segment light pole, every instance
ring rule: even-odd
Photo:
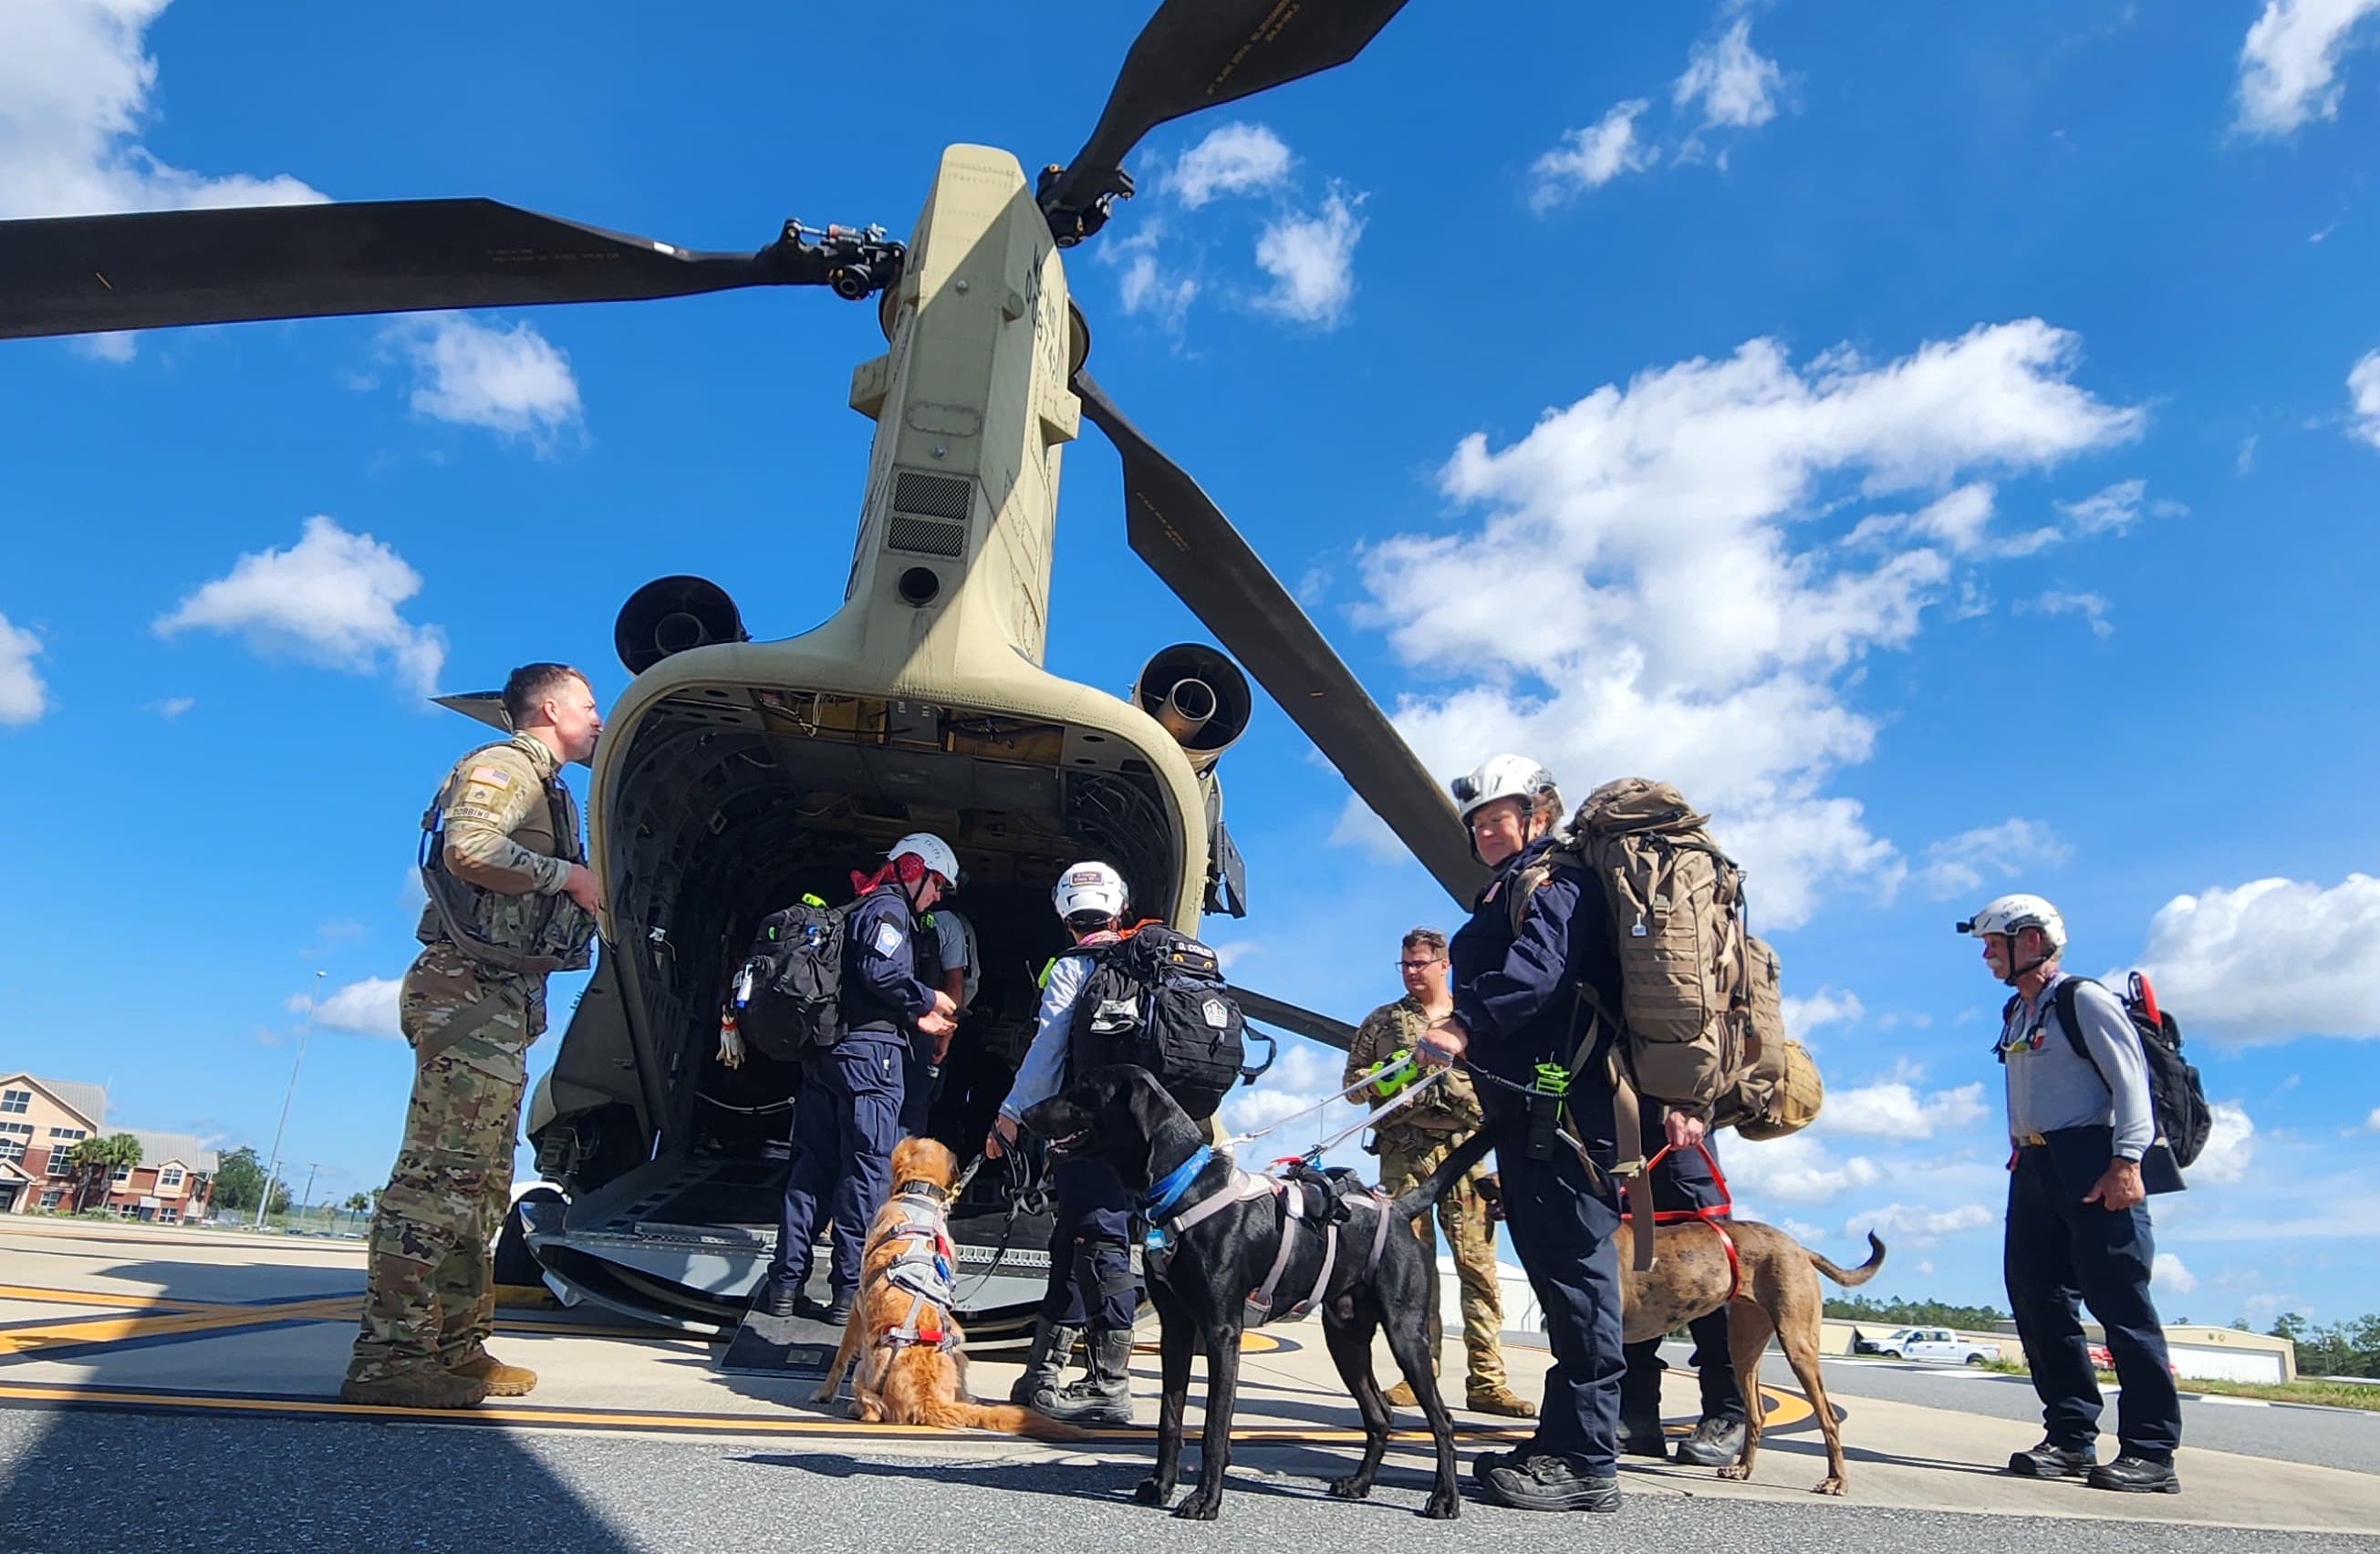
[[[287,1089],[260,1198],[254,1227],[261,1228],[264,1224],[277,1171],[279,1153],[288,1114],[310,1032],[324,971],[318,968],[309,992],[299,1047]]]

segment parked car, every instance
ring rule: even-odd
[[[1998,1343],[1961,1338],[1950,1329],[1937,1328],[1902,1328],[1876,1340],[1855,1339],[1854,1352],[1891,1356],[1910,1360],[1972,1365],[1982,1365],[2001,1358]]]

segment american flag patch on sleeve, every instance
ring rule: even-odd
[[[474,768],[469,773],[468,780],[473,783],[481,783],[502,789],[508,789],[512,780],[510,774],[493,766],[482,765]]]

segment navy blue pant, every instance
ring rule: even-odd
[[[1746,1415],[1730,1346],[1728,1305],[1724,1305],[1687,1325],[1695,1346],[1690,1362],[1697,1370],[1703,1420],[1742,1421]],[[1652,1173],[1653,1202],[1657,1211],[1687,1210],[1721,1207],[1726,1201],[1711,1168],[1699,1150],[1670,1150]],[[1622,1417],[1633,1430],[1658,1431],[1660,1415],[1660,1378],[1667,1366],[1658,1353],[1662,1339],[1658,1337],[1625,1345],[1627,1369],[1622,1390]],[[1656,1108],[1647,1107],[1643,1144],[1648,1159],[1667,1144]],[[1706,1139],[1715,1160],[1716,1143]]]
[[[892,1033],[859,1030],[804,1063],[804,1086],[795,1102],[792,1138],[794,1154],[781,1214],[778,1242],[769,1270],[770,1281],[799,1290],[809,1274],[813,1231],[822,1198],[833,1221],[831,1292],[837,1298],[856,1293],[861,1275],[865,1235],[871,1216],[889,1193],[891,1154],[897,1138],[904,1092],[901,1041]]]
[[[1522,1450],[1524,1455],[1560,1456],[1579,1473],[1598,1477],[1614,1472],[1623,1356],[1621,1268],[1612,1237],[1621,1223],[1617,1200],[1596,1190],[1575,1152],[1559,1141],[1548,1159],[1527,1158],[1525,1118],[1490,1120],[1511,1239],[1540,1307],[1553,1360],[1534,1437]]]
[[[2103,1404],[2076,1310],[2078,1295],[2100,1322],[2120,1387],[2119,1438],[2123,1453],[2168,1463],[2181,1437],[2179,1402],[2165,1339],[2148,1291],[2155,1253],[2150,1216],[2144,1204],[2117,1213],[2082,1200],[2111,1159],[2108,1128],[2069,1129],[2052,1136],[2052,1146],[2022,1148],[2010,1174],[2004,1259],[2007,1291],[2044,1413],[2046,1437],[2058,1447],[2076,1450],[2095,1445]]]
[[[1050,1322],[1098,1331],[1131,1329],[1142,1293],[1130,1267],[1131,1195],[1113,1168],[1100,1159],[1076,1159],[1060,1162],[1053,1171],[1053,1226],[1050,1244],[1050,1276],[1039,1315]]]
[[[935,1077],[928,1073],[933,1038],[920,1034],[912,1035],[903,1050],[903,1094],[897,1124],[903,1136],[923,1136],[929,1132],[928,1117],[933,1101]]]

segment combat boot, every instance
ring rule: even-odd
[[[1054,1323],[1037,1316],[1031,1347],[1023,1375],[1012,1388],[1008,1400],[1016,1406],[1033,1405],[1037,1398],[1046,1394],[1054,1396],[1060,1389],[1065,1367],[1072,1360],[1083,1332],[1080,1328]]]
[[[1390,1408],[1416,1408],[1420,1407],[1417,1394],[1410,1382],[1401,1380],[1383,1393],[1383,1400]]]
[[[480,1348],[460,1361],[445,1367],[449,1375],[480,1380],[485,1384],[486,1395],[492,1397],[516,1397],[527,1395],[534,1390],[538,1379],[536,1373],[527,1368],[504,1364]]]
[[[488,1395],[487,1382],[476,1377],[454,1374],[429,1366],[366,1381],[348,1377],[342,1383],[338,1393],[342,1402],[378,1407],[458,1409],[476,1405]]]
[[[1135,1424],[1130,1395],[1128,1365],[1132,1349],[1132,1333],[1128,1328],[1093,1332],[1087,1343],[1087,1376],[1050,1396],[1034,1400],[1035,1410],[1053,1419],[1079,1426],[1129,1427]]]
[[[1717,1467],[1733,1463],[1740,1457],[1745,1441],[1746,1425],[1741,1418],[1707,1416],[1698,1421],[1692,1434],[1677,1447],[1675,1461],[1682,1464]]]
[[[1535,1418],[1537,1411],[1536,1405],[1513,1392],[1503,1380],[1475,1382],[1467,1389],[1466,1406],[1470,1411],[1514,1418]]]
[[[1667,1459],[1670,1453],[1666,1434],[1658,1412],[1623,1406],[1617,1431],[1617,1448],[1621,1455]]]

